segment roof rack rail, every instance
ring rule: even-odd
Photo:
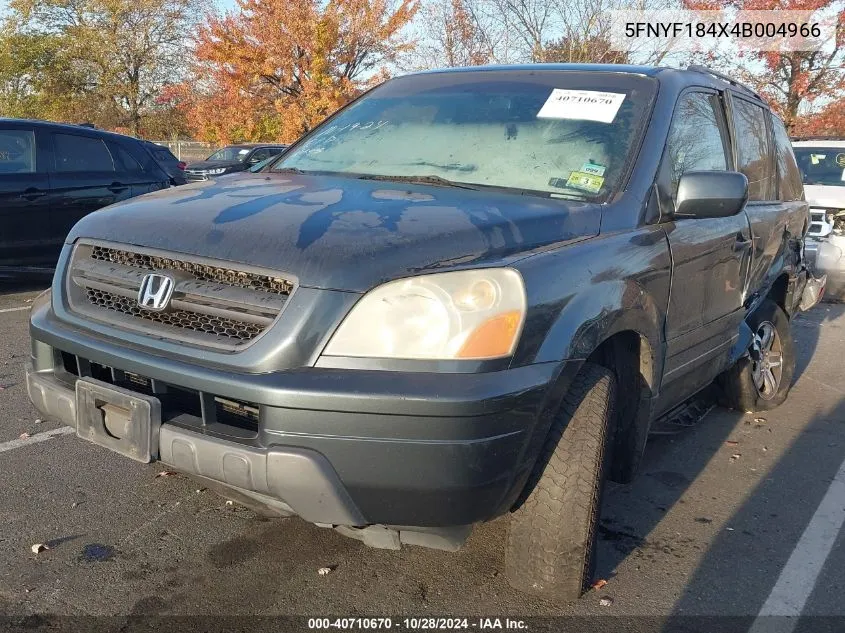
[[[718,78],[746,91],[762,101],[765,101],[758,93],[744,84],[725,74],[702,65],[688,65],[687,70],[704,73]]]

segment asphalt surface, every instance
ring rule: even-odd
[[[40,288],[0,287],[0,614],[115,615],[142,614],[235,616],[239,615],[394,616],[413,614],[513,617],[564,615],[603,616],[742,616],[745,629],[782,594],[804,615],[845,616],[845,536],[835,525],[844,509],[839,471],[845,461],[845,306],[823,304],[792,322],[798,350],[797,378],[788,401],[777,410],[756,416],[715,408],[696,426],[676,435],[651,438],[640,477],[630,486],[610,485],[605,498],[600,534],[599,574],[608,584],[570,605],[542,601],[510,589],[502,573],[507,519],[476,527],[467,545],[457,554],[407,547],[399,552],[368,549],[361,543],[295,519],[266,519],[226,502],[182,475],[158,476],[162,467],[136,463],[66,434],[3,451],[3,446],[26,433],[34,436],[60,427],[50,420],[40,421],[27,399],[22,370],[29,353],[27,307]],[[50,548],[35,555],[30,548],[40,542]]]

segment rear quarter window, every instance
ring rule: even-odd
[[[777,116],[772,115],[772,125],[778,169],[778,187],[779,199],[783,201],[794,201],[803,199],[803,186],[801,177],[787,132],[783,123]]]

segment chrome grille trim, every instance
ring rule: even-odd
[[[69,262],[66,280],[68,307],[72,312],[109,325],[141,332],[154,337],[195,346],[233,352],[243,349],[264,333],[280,315],[296,282],[264,270],[231,267],[228,263],[135,247],[81,241],[76,245]],[[167,274],[174,279],[173,296],[168,309],[163,312],[152,312],[138,306],[137,297],[144,276],[153,271]]]

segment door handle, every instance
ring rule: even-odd
[[[751,237],[747,237],[740,232],[737,233],[733,249],[736,252],[741,252],[746,250],[750,248],[753,243],[753,239]]]
[[[38,198],[45,196],[47,192],[38,190],[34,188],[29,188],[23,192],[19,197],[28,201],[32,201]]]
[[[120,193],[127,190],[129,187],[116,182],[111,184],[108,188],[108,190],[115,194]]]

